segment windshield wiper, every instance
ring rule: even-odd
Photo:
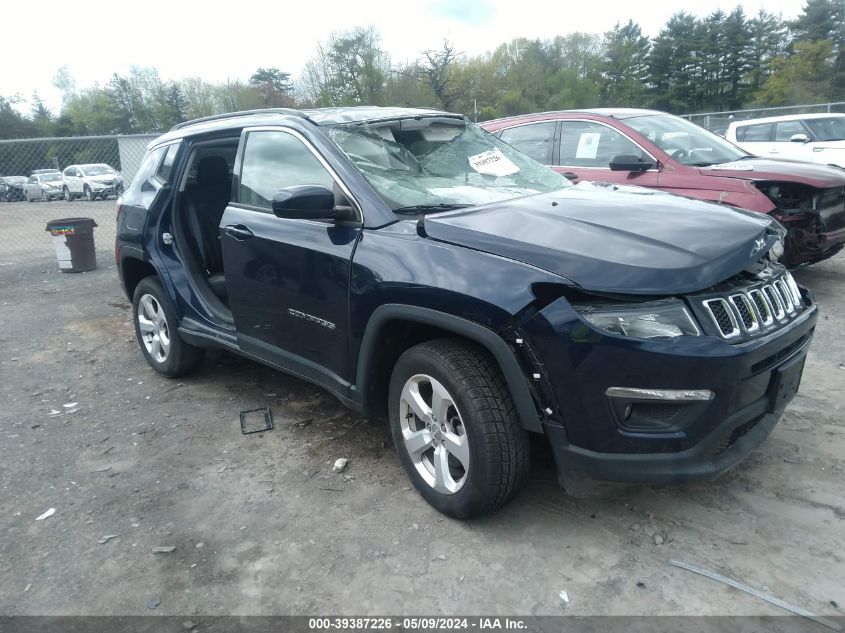
[[[441,203],[437,204],[426,204],[405,206],[393,209],[394,213],[403,214],[413,214],[430,212],[445,211],[469,207],[474,205],[466,203]]]

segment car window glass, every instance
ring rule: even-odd
[[[738,142],[768,142],[771,140],[774,124],[760,124],[758,125],[753,125],[738,127],[736,133]]]
[[[153,177],[167,150],[167,146],[163,146],[155,149],[148,153],[138,169],[125,193],[124,198],[127,204],[131,204],[135,201],[139,200],[141,192],[146,191],[155,191],[161,187],[161,183],[157,182]]]
[[[638,156],[648,160],[650,158],[638,146],[625,136],[610,127],[589,121],[562,121],[559,155],[559,164],[565,166],[574,166],[604,168],[608,168],[612,157],[625,154]]]
[[[551,164],[552,148],[556,124],[553,120],[545,122],[522,125],[507,129],[502,132],[500,138],[519,151],[540,163]]]
[[[27,182],[31,184],[37,182],[37,178],[35,176],[31,176],[28,180]]]
[[[820,141],[824,141],[845,140],[845,116],[833,116],[829,118],[811,119],[805,120],[805,124],[812,130],[816,139]]]
[[[329,189],[333,188],[333,179],[313,153],[297,138],[291,134],[279,131],[262,131],[249,133],[246,142],[239,185],[239,202],[246,204],[270,209],[273,196],[282,188],[298,185],[321,185]]]
[[[807,134],[800,121],[784,121],[777,123],[775,141],[780,142],[786,142],[790,141],[791,137],[797,134]]]
[[[179,148],[179,143],[175,143],[167,147],[167,151],[156,173],[156,177],[163,183],[169,182],[172,171],[174,161]]]

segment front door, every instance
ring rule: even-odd
[[[622,155],[634,155],[648,161],[655,162],[653,158],[629,138],[617,130],[605,124],[589,120],[565,120],[561,122],[559,147],[554,169],[560,173],[576,175],[578,180],[615,183],[656,188],[658,184],[658,168],[643,172],[612,171],[609,165],[612,158]]]
[[[336,181],[313,147],[299,133],[286,128],[243,131],[241,140],[238,183],[233,201],[227,206],[220,225],[227,290],[240,345],[243,350],[309,377],[342,384],[349,381],[348,334],[348,300],[351,258],[360,230],[358,225],[343,225],[325,221],[278,218],[271,211],[271,199],[282,188],[297,185],[322,185],[332,189]]]

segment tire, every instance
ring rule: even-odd
[[[88,185],[85,185],[83,189],[83,193],[87,200],[90,201],[94,201],[96,198],[91,189]]]
[[[157,277],[151,276],[141,280],[135,290],[133,297],[133,320],[139,345],[147,361],[156,372],[168,377],[178,377],[194,369],[202,360],[205,350],[189,344],[181,339],[178,333],[178,320],[172,304]]]
[[[65,201],[71,202],[75,199],[73,195],[72,195],[67,186],[66,186],[64,187],[63,188],[63,196]]]
[[[30,196],[28,191],[25,191],[24,193],[24,197],[27,202],[33,202],[33,201]]]
[[[459,339],[439,339],[420,344],[404,352],[394,367],[389,387],[388,406],[391,430],[400,460],[408,476],[423,498],[440,512],[455,518],[464,519],[485,515],[505,505],[525,483],[530,462],[528,433],[521,427],[503,375],[493,358],[481,348]]]

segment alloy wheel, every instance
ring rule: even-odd
[[[171,340],[169,328],[163,308],[154,296],[149,294],[144,294],[139,301],[137,318],[143,344],[147,352],[156,362],[161,363],[166,361],[170,350]]]
[[[470,465],[468,436],[462,419],[453,398],[441,383],[429,375],[417,374],[407,380],[401,392],[399,410],[401,431],[405,447],[417,472],[426,483],[438,492],[449,495],[459,492],[465,484]]]

